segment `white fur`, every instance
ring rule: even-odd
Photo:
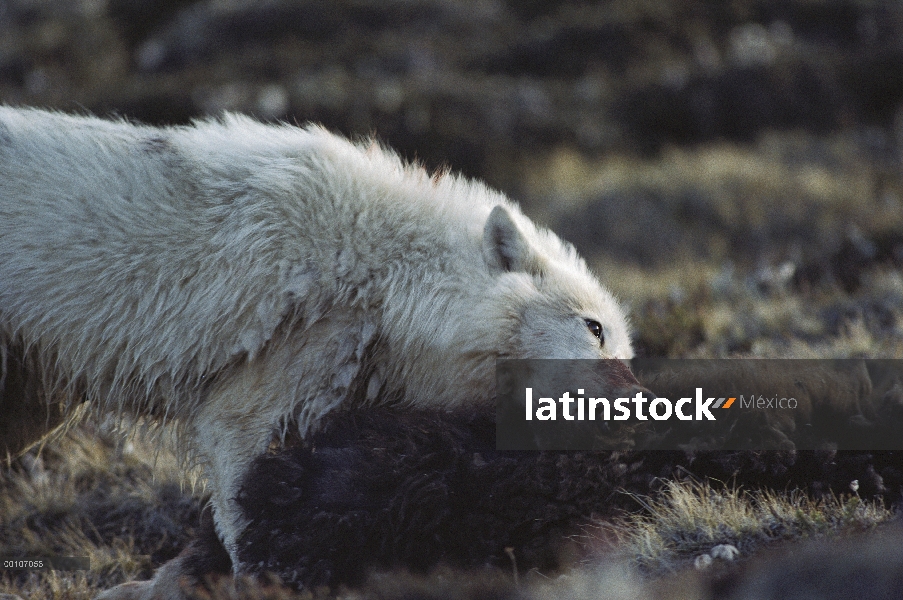
[[[615,300],[594,278],[570,245],[535,225],[506,198],[480,184],[449,175],[434,178],[375,145],[356,145],[316,127],[271,126],[237,115],[164,129],[36,110],[0,107],[0,348],[21,341],[38,351],[45,380],[57,391],[79,392],[102,409],[178,418],[208,471],[219,530],[230,553],[243,524],[232,500],[244,470],[287,422],[296,423],[303,436],[329,411],[352,397],[362,402],[389,399],[421,406],[451,407],[492,398],[496,357],[631,358],[627,321]],[[606,345],[602,349],[586,328],[584,318],[604,325]]]

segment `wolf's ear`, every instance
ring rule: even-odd
[[[533,260],[533,255],[532,251],[523,235],[517,227],[506,207],[499,205],[493,208],[484,227],[483,240],[483,254],[490,271],[497,272],[529,271]]]

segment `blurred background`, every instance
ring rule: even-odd
[[[900,308],[903,304],[903,186],[900,149],[903,142],[903,3],[859,0],[618,0],[602,2],[539,0],[71,0],[0,0],[0,102],[122,117],[151,124],[179,124],[225,111],[244,111],[265,120],[319,123],[352,137],[374,136],[430,168],[450,167],[507,192],[532,216],[572,242],[633,311],[640,354],[679,356],[903,356]]]

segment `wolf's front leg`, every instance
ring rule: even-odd
[[[247,521],[235,499],[253,459],[265,452],[274,430],[282,415],[252,394],[251,381],[243,381],[243,377],[237,377],[208,396],[193,419],[190,431],[192,446],[203,466],[210,491],[216,533],[229,556],[224,558],[217,542],[195,543],[179,556],[159,568],[151,580],[125,583],[102,593],[94,600],[186,600],[190,596],[185,591],[203,583],[207,565],[214,559],[217,572],[230,571],[234,575],[242,572],[237,550],[239,537],[247,525]],[[247,398],[256,398],[260,404],[249,408]]]
[[[254,392],[261,392],[251,382],[233,381],[228,388],[207,398],[192,425],[193,445],[203,465],[210,492],[216,530],[232,561],[233,570],[236,574],[242,572],[238,558],[237,543],[240,535],[248,523],[236,499],[244,479],[253,460],[265,452],[284,415],[284,408],[271,402],[261,402]]]
[[[349,324],[336,330],[327,323],[315,323],[305,331],[305,335],[280,341],[260,355],[213,384],[190,423],[191,444],[203,464],[210,490],[216,528],[233,562],[234,572],[242,572],[236,546],[247,522],[236,500],[252,461],[264,452],[288,421],[304,435],[313,418],[322,416],[346,400],[351,380],[359,371],[360,358],[365,345],[355,327]]]

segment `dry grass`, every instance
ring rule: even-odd
[[[525,162],[522,181],[529,194],[557,200],[546,207],[546,220],[556,221],[603,194],[627,194],[640,190],[653,193],[666,201],[691,193],[704,199],[711,216],[725,223],[740,224],[750,228],[771,226],[776,216],[805,221],[810,229],[820,231],[830,230],[849,220],[868,232],[898,226],[903,222],[900,209],[903,186],[894,172],[865,159],[858,140],[845,133],[826,139],[799,133],[770,133],[762,135],[755,145],[720,143],[688,148],[669,147],[657,157],[645,159],[623,154],[612,154],[595,160],[567,147],[559,147],[550,154]]]
[[[439,569],[424,577],[398,573],[374,575],[363,589],[313,590],[297,594],[278,586],[245,581],[236,586],[222,580],[213,586],[211,600],[289,600],[321,598],[592,598],[605,591],[612,598],[680,598],[710,584],[700,575],[681,579],[662,593],[660,577],[692,572],[693,560],[720,544],[731,544],[740,550],[738,565],[775,546],[813,537],[828,545],[854,532],[871,531],[894,518],[893,512],[879,504],[864,501],[852,493],[816,502],[797,491],[742,490],[728,486],[714,487],[700,482],[671,480],[654,496],[636,496],[638,510],[611,523],[588,525],[582,541],[588,553],[582,561],[557,574],[526,573],[517,586],[509,572],[467,573]],[[19,556],[54,555],[90,555],[92,571],[0,575],[0,591],[38,600],[78,600],[92,598],[99,591],[128,580],[145,578],[186,543],[197,523],[203,499],[178,486],[178,474],[165,456],[154,472],[152,451],[133,441],[117,447],[108,436],[87,429],[75,429],[61,439],[49,443],[38,460],[33,452],[0,474],[0,554]],[[734,568],[726,563],[720,569]]]
[[[127,580],[148,578],[155,568],[176,554],[189,540],[197,523],[202,499],[192,494],[190,486],[183,486],[182,472],[173,455],[164,448],[152,447],[138,434],[122,438],[108,428],[85,426],[74,428],[61,437],[31,451],[0,472],[0,555],[11,557],[88,556],[92,565],[90,572],[0,572],[0,593],[17,593],[27,598],[60,600],[92,598],[98,591]]]
[[[894,513],[879,503],[864,501],[853,493],[815,501],[797,490],[782,493],[766,490],[745,490],[734,487],[716,488],[707,483],[674,480],[666,482],[660,495],[653,497],[635,497],[644,510],[627,516],[613,527],[621,540],[619,551],[625,553],[643,572],[657,574],[674,571],[691,566],[695,558],[722,544],[734,546],[747,557],[777,542],[817,536],[829,537],[872,529],[894,518]]]

